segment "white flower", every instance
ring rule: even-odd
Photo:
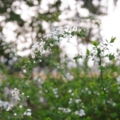
[[[31,116],[31,109],[27,109],[24,113],[24,115],[29,116]]]
[[[42,37],[47,39],[52,37],[52,34],[48,33],[50,34],[47,34],[46,36]]]
[[[9,104],[8,102],[1,101],[0,103],[0,107],[4,107],[5,109],[8,108]]]
[[[59,98],[59,95],[55,95],[56,98]]]
[[[31,49],[33,51],[37,49],[38,49],[39,45],[38,46],[39,43],[38,42],[34,44]]]
[[[78,28],[77,27],[73,27],[72,29],[73,31],[77,31]]]
[[[120,84],[120,76],[119,76],[115,79],[117,79],[118,84]]]
[[[14,113],[14,117],[15,116],[18,114]]]
[[[76,99],[75,102],[78,103],[82,101],[80,99]]]
[[[72,98],[70,98],[68,103],[71,104],[72,102]]]
[[[69,108],[65,108],[59,107],[58,110],[63,112],[66,113],[70,113],[71,111],[71,109]]]
[[[11,106],[8,102],[4,101],[1,101],[0,99],[0,108],[3,108],[7,110],[5,111],[9,111],[12,107],[12,104]]]
[[[31,54],[32,58],[35,58],[36,54],[37,50],[38,51],[42,54],[43,54],[47,51],[44,50],[44,46],[45,42],[41,41],[42,42],[37,42],[32,46],[31,50]]]
[[[53,92],[56,96],[58,89],[58,88],[53,88]]]
[[[26,73],[27,72],[26,69],[23,69],[23,73]]]
[[[74,78],[68,71],[66,74],[66,78],[69,80],[72,80]]]
[[[75,115],[79,115],[79,111],[75,111]]]
[[[63,108],[59,107],[58,110],[61,110]]]
[[[19,108],[22,108],[22,105],[20,105]]]
[[[19,95],[20,93],[18,89],[16,88],[14,88],[14,91],[13,89],[11,93],[12,95],[16,100],[20,100]]]
[[[79,115],[80,116],[84,116],[85,115],[85,111],[82,109],[81,108]]]
[[[72,93],[71,96],[74,96],[74,93]]]
[[[68,93],[72,93],[72,89],[70,89],[69,88]]]
[[[86,86],[85,90],[88,91],[89,90]]]
[[[67,108],[66,111],[68,113],[72,112],[71,111],[71,109]]]
[[[85,116],[85,111],[82,109],[79,110],[81,111],[75,111],[75,115],[79,115],[80,117]]]
[[[11,107],[9,105],[8,108],[7,107],[6,111],[9,111]]]
[[[88,94],[91,94],[91,91],[89,89]]]
[[[116,103],[111,104],[114,106],[112,107],[116,106]]]

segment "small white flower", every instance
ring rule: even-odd
[[[32,109],[28,109],[26,110],[30,112],[31,110]]]
[[[59,98],[59,95],[55,95],[56,98]]]
[[[71,111],[71,109],[67,108],[66,111],[68,113],[72,112]]]
[[[68,103],[71,104],[72,102],[72,98],[70,98]]]
[[[76,99],[75,102],[78,103],[82,101],[80,99]]]
[[[18,89],[16,88],[14,88],[14,91],[13,89],[11,93],[12,95],[16,100],[20,100],[19,95],[20,93]]]
[[[58,110],[61,110],[63,108],[59,107]]]
[[[10,103],[6,102],[0,100],[0,107],[3,107],[5,109],[10,105],[8,104]]]
[[[27,109],[24,113],[24,115],[29,116],[31,116],[31,109]]]
[[[26,69],[23,69],[23,73],[26,73]]]
[[[14,113],[14,117],[15,116],[18,114]]]
[[[79,115],[79,111],[75,111],[75,115]]]
[[[35,58],[35,54],[31,53],[33,54],[31,54],[32,58]]]
[[[73,27],[72,29],[73,31],[77,31],[78,28],[77,27]]]
[[[70,113],[71,111],[71,109],[69,108],[65,108],[59,107],[58,110],[63,112],[66,113]]]
[[[82,109],[81,108],[79,115],[80,116],[85,116],[85,111]]]
[[[91,94],[91,91],[89,89],[88,94]]]
[[[111,104],[114,106],[112,107],[116,106],[116,103]]]
[[[89,90],[86,86],[85,90],[88,91]]]
[[[42,62],[41,58],[39,61],[40,62]]]
[[[72,80],[74,77],[68,72],[67,71],[66,76],[67,80]]]
[[[32,46],[31,50],[34,51],[39,47],[38,42],[36,43]]]
[[[52,48],[54,46],[51,42],[50,45]]]
[[[72,93],[72,89],[70,89],[69,88],[68,93]]]
[[[80,117],[85,116],[85,111],[82,109],[79,110],[81,111],[75,111],[75,115],[79,115]]]
[[[11,108],[11,106],[9,105],[6,110],[7,111],[9,111]]]
[[[71,96],[74,96],[74,93],[72,93]]]
[[[22,108],[22,105],[20,105],[19,108]]]

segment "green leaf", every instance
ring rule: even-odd
[[[114,43],[114,42],[116,38],[117,37],[112,37],[110,43]]]
[[[92,46],[93,44],[96,48],[100,43],[95,41],[92,41]]]
[[[74,36],[75,34],[74,30],[73,32],[72,30],[71,35]]]
[[[74,60],[76,60],[80,58],[82,59],[82,55],[77,55],[79,56],[74,57]]]
[[[85,37],[86,36],[86,32],[83,28],[80,32],[81,37]]]
[[[109,54],[108,58],[109,56],[109,60],[112,60],[116,57],[114,55],[110,54]]]
[[[97,48],[97,53],[100,54],[101,53],[101,49],[99,48]]]
[[[105,70],[105,67],[104,66],[100,66],[99,69],[103,71]]]
[[[90,55],[90,53],[89,49],[87,49],[86,54],[89,55]]]

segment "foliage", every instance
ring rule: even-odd
[[[64,58],[64,61],[55,60],[53,55],[50,60],[49,64],[55,68],[47,73],[45,69],[44,71],[45,74],[41,74],[37,73],[36,75],[32,74],[33,70],[36,65],[36,60],[42,61],[42,57],[51,52],[48,52],[54,50],[54,46],[66,37],[71,37],[79,33],[82,38],[86,32],[85,29],[83,35],[83,29],[79,29],[76,31],[72,30],[68,32],[63,30],[63,34],[55,34],[59,41],[56,41],[51,36],[45,36],[46,42],[45,40],[39,43],[36,43],[32,48],[31,57],[23,59],[24,64],[21,75],[24,75],[21,77],[17,76],[7,75],[7,76],[2,73],[3,78],[2,79],[0,90],[1,95],[0,108],[1,113],[0,119],[3,120],[7,119],[8,120],[27,120],[25,119],[33,120],[37,120],[41,119],[46,120],[73,120],[73,119],[77,120],[81,119],[82,120],[99,120],[103,119],[108,120],[114,120],[112,119],[118,120],[120,116],[119,112],[120,108],[119,98],[120,90],[120,81],[118,65],[116,63],[116,57],[113,53],[109,52],[109,46],[114,42],[115,38],[111,38],[109,43],[106,39],[106,43],[98,43],[94,41],[92,42],[93,46],[92,50],[87,49],[85,56],[80,54],[73,59],[76,66],[71,68],[69,65],[69,61],[66,55]],[[86,67],[86,64],[79,65],[79,59],[87,60],[92,59],[95,64],[97,73],[96,71],[90,72],[94,69]],[[53,71],[57,71],[54,74]],[[108,60],[106,63],[106,59]]]

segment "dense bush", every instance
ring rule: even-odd
[[[76,67],[68,67],[68,61],[61,62],[54,59],[54,57],[49,60],[49,63],[56,72],[56,75],[52,72],[48,71],[43,71],[45,72],[43,76],[38,73],[32,76],[33,68],[35,68],[38,63],[42,63],[43,56],[50,54],[50,50],[52,51],[57,44],[62,39],[66,37],[71,37],[76,35],[81,38],[85,36],[85,30],[76,30],[74,29],[70,31],[65,31],[55,34],[47,35],[41,43],[37,43],[32,47],[31,58],[24,58],[21,60],[24,64],[22,74],[21,72],[22,77],[17,74],[16,76],[4,74],[1,70],[2,81],[0,85],[0,92],[1,96],[0,105],[0,110],[1,114],[0,116],[0,120],[27,120],[25,119],[32,120],[103,120],[101,119],[108,120],[118,120],[120,117],[119,110],[120,112],[120,101],[119,103],[120,86],[119,67],[117,61],[117,56],[109,52],[109,45],[114,42],[115,38],[111,38],[109,43],[106,39],[106,43],[101,44],[94,41],[92,42],[93,46],[93,50],[86,50],[86,56],[79,54],[73,58],[76,64]],[[96,67],[96,71],[92,71],[92,68],[88,67],[87,63],[91,59],[94,61]],[[85,61],[83,65],[79,65],[79,59],[83,59]],[[58,41],[55,39],[58,38]]]

